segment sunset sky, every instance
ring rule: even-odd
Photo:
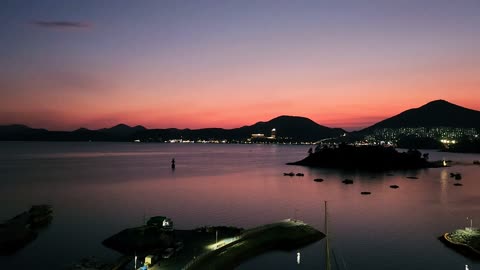
[[[232,128],[268,120],[280,115],[305,116],[323,125],[353,130],[361,128],[410,108],[418,107],[437,98],[480,111],[480,0],[469,0],[329,1],[243,1],[162,0],[148,1],[66,1],[41,1],[5,0],[0,2],[0,124],[18,123],[55,130],[72,130],[80,127],[101,128],[123,123],[151,128],[194,128],[215,127]]]

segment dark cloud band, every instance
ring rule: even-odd
[[[91,25],[87,23],[83,22],[63,21],[34,21],[30,23],[36,26],[48,28],[87,28],[91,27]]]

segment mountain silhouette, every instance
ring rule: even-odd
[[[308,118],[296,116],[288,116],[284,115],[272,119],[266,122],[258,122],[251,126],[240,127],[249,135],[253,133],[262,133],[269,137],[273,128],[277,129],[277,136],[282,137],[287,137],[299,140],[306,140],[311,141],[331,137],[336,137],[346,132],[341,129],[330,128],[320,125]]]
[[[192,130],[190,129],[159,129],[149,130],[137,134],[144,140],[157,140],[161,141],[170,138],[179,138],[191,140],[205,140],[216,139],[239,140],[244,140],[251,137],[254,133],[260,133],[266,136],[270,136],[273,128],[276,128],[277,138],[287,139],[293,141],[313,141],[330,137],[336,137],[346,132],[341,129],[335,129],[326,127],[318,124],[308,118],[295,116],[280,116],[265,122],[258,122],[252,125],[232,129],[210,128]]]
[[[267,137],[271,135],[272,128],[276,128],[276,135],[279,140],[296,142],[305,141],[315,141],[326,138],[334,138],[346,133],[343,129],[326,127],[318,124],[310,119],[304,117],[283,115],[264,122],[258,122],[252,125],[231,129],[215,128],[193,129],[178,129],[174,128],[160,129],[147,129],[142,126],[131,127],[124,124],[119,124],[110,128],[105,128],[97,130],[82,128],[70,132],[64,131],[49,131],[45,129],[35,129],[22,125],[16,125],[0,126],[0,140],[69,141],[132,141],[138,139],[142,141],[165,141],[173,139],[194,140],[220,140],[225,139],[233,141],[243,141],[251,137],[255,133],[262,133]],[[435,127],[480,128],[480,111],[473,110],[456,105],[443,100],[435,100],[417,108],[407,110],[395,116],[388,118],[360,131],[350,133],[349,137],[353,139],[358,138],[376,129],[385,128],[420,127],[430,128]]]
[[[103,132],[111,135],[125,137],[125,136],[129,136],[137,132],[144,131],[147,129],[143,126],[139,126],[131,127],[125,124],[119,124],[117,125],[112,127],[99,130],[101,132]]]
[[[434,127],[474,128],[480,128],[480,111],[478,111],[462,107],[443,100],[435,100],[417,108],[407,110],[397,115],[379,122],[361,131],[362,132],[371,131],[376,129],[385,128],[420,127],[425,127],[429,128]]]
[[[196,140],[245,140],[250,137],[254,133],[262,133],[269,137],[273,128],[277,129],[277,137],[294,141],[312,141],[330,137],[336,137],[346,132],[341,129],[333,129],[318,124],[308,118],[295,116],[280,116],[265,122],[258,122],[250,126],[244,126],[239,128],[229,129],[216,128],[194,129],[178,129],[174,128],[162,129],[147,129],[142,126],[131,127],[124,124],[119,124],[110,128],[105,128],[97,130],[93,130],[82,128],[70,132],[66,131],[50,131],[43,129],[35,129],[22,125],[18,125],[0,126],[0,140],[19,140],[36,141],[40,140],[49,141],[132,141],[136,139],[143,141],[164,141],[173,139]]]

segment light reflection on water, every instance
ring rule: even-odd
[[[2,200],[0,219],[7,219],[37,203],[51,203],[54,207],[55,214],[53,224],[35,241],[13,256],[0,258],[2,266],[24,269],[40,264],[59,268],[82,257],[93,255],[106,258],[115,258],[117,254],[101,246],[100,242],[107,237],[127,227],[141,225],[144,215],[166,215],[172,218],[177,228],[190,228],[206,225],[233,225],[247,228],[295,216],[323,231],[323,201],[329,200],[331,243],[340,264],[345,263],[351,269],[459,269],[468,263],[473,270],[479,265],[446,248],[435,238],[443,233],[464,226],[466,216],[480,219],[480,166],[469,165],[480,155],[441,153],[434,152],[429,155],[431,160],[446,158],[465,164],[453,167],[414,171],[393,172],[393,176],[381,173],[361,173],[283,165],[289,161],[295,161],[305,156],[309,146],[245,145],[187,145],[108,143],[36,143],[9,142],[0,144],[0,193]],[[301,249],[301,264],[296,263],[297,251],[268,253],[244,263],[239,269],[321,269],[324,265],[324,240]],[[464,187],[453,187],[454,180],[448,176],[452,172],[462,172]],[[285,177],[282,172],[303,172],[305,177]],[[340,182],[346,178],[354,179],[354,185],[345,185]],[[175,172],[170,169],[170,160],[174,157],[177,162]],[[323,183],[313,182],[313,178],[325,178]],[[360,191],[371,191],[372,195],[362,196]],[[400,185],[399,189],[388,188],[393,184]],[[407,179],[406,176],[418,176],[417,180]]]

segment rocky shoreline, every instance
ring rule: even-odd
[[[29,210],[24,212],[1,224],[0,225],[0,255],[10,255],[22,248],[35,239],[41,229],[50,224],[53,218],[53,208],[49,205],[33,205]]]

